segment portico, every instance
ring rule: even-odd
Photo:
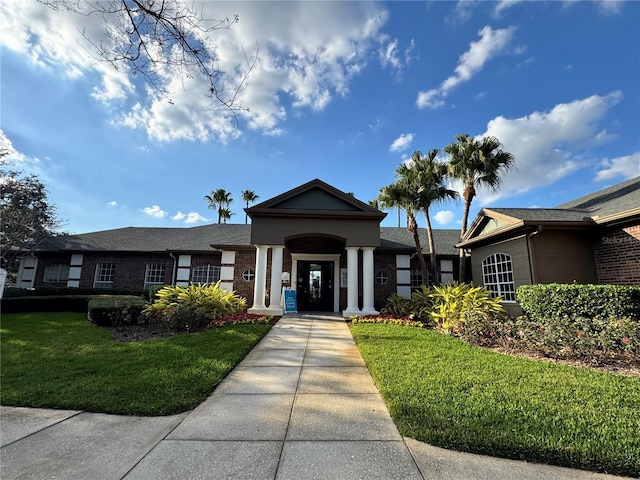
[[[282,300],[283,273],[288,273],[291,280],[290,286],[295,289],[299,310],[341,312],[344,316],[374,314],[378,313],[374,307],[374,249],[380,245],[380,223],[386,214],[317,179],[245,210],[252,220],[251,233],[251,243],[256,247],[255,279],[252,305],[248,312],[283,315]],[[284,263],[291,266],[291,272],[284,272]],[[268,271],[271,277],[267,283]]]

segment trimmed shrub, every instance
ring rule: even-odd
[[[71,287],[40,286],[42,287],[30,288],[6,287],[3,296],[5,298],[19,297],[50,296],[80,296],[103,295],[119,295],[142,296],[146,292],[142,289],[120,288],[109,289],[99,288]]]
[[[95,296],[90,299],[88,303],[88,318],[91,323],[100,326],[112,326],[114,327],[138,324],[139,318],[146,304],[145,300],[141,297],[131,296]]]
[[[3,298],[0,304],[2,313],[18,313],[41,312],[67,312],[87,313],[88,298],[85,296],[58,296],[36,297],[24,296],[22,297]]]
[[[517,301],[527,316],[533,320],[540,322],[551,319],[572,318],[584,317],[589,318],[627,317],[633,319],[640,320],[640,287],[634,286],[606,285],[556,284],[538,284],[517,287],[516,296]]]
[[[551,318],[542,323],[524,316],[514,319],[494,324],[495,339],[500,345],[508,349],[536,352],[554,358],[583,358],[592,361],[597,361],[623,354],[640,355],[640,322],[627,318],[587,318],[583,317],[567,318]]]

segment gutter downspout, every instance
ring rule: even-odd
[[[176,273],[177,265],[177,260],[173,253],[171,252],[169,252],[169,256],[173,259],[173,265],[172,274],[171,285],[174,286],[175,286]]]
[[[538,225],[536,230],[527,235],[527,250],[529,262],[531,283],[536,285],[535,270],[535,264],[533,254],[533,250],[532,246],[531,239],[541,231],[542,231],[542,225]]]

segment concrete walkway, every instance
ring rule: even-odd
[[[401,437],[354,343],[344,319],[334,316],[301,315],[293,317],[285,316],[201,405],[189,413],[166,417],[131,417],[72,411],[0,407],[0,478],[4,479],[120,480],[261,479],[277,480],[420,479],[543,479],[564,480],[621,478],[574,470],[453,452]]]

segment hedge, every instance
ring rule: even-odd
[[[114,288],[110,289],[98,288],[60,287],[42,286],[35,288],[30,288],[6,287],[3,294],[3,298],[28,297],[59,296],[80,296],[103,295],[117,295],[148,296],[148,290],[127,288]]]
[[[139,296],[120,296],[104,295],[93,297],[89,300],[87,309],[89,321],[98,326],[114,326],[133,325],[137,324],[141,313],[147,304],[143,298]]]
[[[586,318],[621,318],[625,317],[635,320],[640,320],[640,287],[636,286],[577,284],[538,284],[519,286],[516,292],[516,298],[523,311],[530,319],[538,321],[564,317],[573,318],[581,317]]]
[[[69,295],[67,296],[55,296],[35,297],[27,296],[23,297],[3,298],[0,303],[2,313],[54,312],[70,312],[87,313],[88,297],[83,295]]]

